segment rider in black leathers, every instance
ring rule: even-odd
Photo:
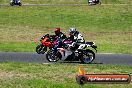
[[[57,38],[58,44],[53,47],[55,48],[52,48],[52,49],[54,53],[58,50],[56,49],[63,46],[65,46],[62,42],[65,38],[66,40],[66,35],[60,31],[60,28],[55,28],[55,31],[54,31]]]
[[[66,38],[66,35],[60,31],[60,28],[55,28],[55,32],[54,30],[56,36],[60,39],[62,40]]]

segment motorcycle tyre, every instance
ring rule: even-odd
[[[41,45],[41,44],[36,47],[36,52],[39,54],[43,54],[47,51],[47,47]],[[44,48],[44,50],[42,52],[43,46]],[[40,51],[40,49],[41,49],[41,50]]]
[[[85,64],[89,64],[92,63],[95,58],[95,53],[91,50],[84,50],[88,53],[91,53],[93,55],[93,59],[89,62],[85,62],[83,58],[84,57],[80,57],[80,59],[81,63]]]
[[[53,51],[51,50],[49,50],[46,55],[46,59],[50,62],[56,62],[61,59],[59,58],[61,57],[56,57],[58,58],[60,59],[56,59],[52,61],[50,59],[52,58],[48,58],[53,55],[49,54]]]

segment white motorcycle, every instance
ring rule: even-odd
[[[101,5],[101,1],[99,0],[88,0],[88,4],[90,5],[94,5],[98,4]]]
[[[96,47],[97,49],[97,47],[94,42],[86,42],[85,45],[85,47],[77,53],[74,52],[74,49],[70,48],[72,47],[68,47],[66,50],[64,47],[60,48],[57,48],[57,52],[55,53],[51,50],[48,51],[46,55],[46,59],[50,62],[57,62],[58,60],[62,60],[65,61],[68,57],[69,59],[70,60],[77,60],[78,61],[79,60],[83,63],[87,63],[85,64],[90,63],[95,59],[95,54],[91,49],[87,49],[90,48],[90,47],[95,49],[97,53]],[[63,43],[68,44],[72,44],[66,41]]]

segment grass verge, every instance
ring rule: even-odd
[[[29,63],[25,63],[7,62],[2,62],[4,63],[0,63],[0,87],[5,88],[18,88],[16,87],[25,88],[63,88],[101,88],[114,88],[118,87],[123,88],[131,88],[132,84],[132,82],[129,84],[87,84],[83,86],[78,85],[75,80],[76,73],[77,75],[78,73],[78,69],[79,65],[75,64],[64,64],[59,63],[49,64],[43,64]],[[112,65],[102,65],[94,64],[91,64],[87,65],[82,65],[88,68],[85,68],[85,69],[87,73],[99,73],[97,74],[104,73],[123,74],[132,74],[132,66],[128,66]]]
[[[13,52],[11,51],[16,52],[26,52],[24,51],[29,52],[35,52],[35,49],[37,45],[33,42],[10,42],[8,43],[0,43],[0,47],[1,51],[6,52]]]

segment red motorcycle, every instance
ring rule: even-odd
[[[43,54],[47,51],[47,47],[50,49],[54,47],[55,43],[54,41],[56,40],[55,36],[56,37],[55,35],[51,35],[47,34],[43,36],[40,40],[40,43],[42,44],[37,45],[36,50],[37,53],[39,54]]]

